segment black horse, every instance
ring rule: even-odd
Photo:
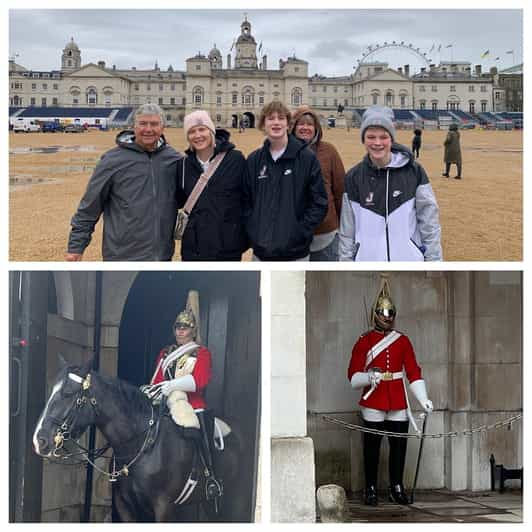
[[[233,431],[226,438],[223,452],[214,451],[215,469],[224,486],[223,502],[218,513],[213,516],[212,501],[206,501],[203,470],[195,441],[185,435],[169,416],[161,415],[146,396],[137,388],[121,380],[105,376],[90,370],[90,361],[83,367],[65,367],[60,372],[36,428],[33,438],[34,451],[42,457],[60,459],[66,455],[65,442],[76,442],[90,425],[94,424],[104,435],[114,453],[110,465],[109,480],[113,481],[113,521],[132,522],[177,522],[201,520],[234,521],[234,515],[242,515],[242,509],[238,508],[239,498],[231,493],[236,479],[239,450],[238,438]]]

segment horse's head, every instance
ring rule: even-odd
[[[92,396],[90,367],[92,360],[82,367],[69,366],[61,369],[54,383],[51,394],[39,419],[33,437],[33,443],[36,454],[44,457],[58,456],[65,440],[77,440],[90,424],[94,422],[96,402]]]

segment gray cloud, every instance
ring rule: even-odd
[[[514,50],[515,62],[522,62],[522,10],[413,10],[399,9],[394,10],[248,10],[248,15],[257,44],[262,43],[262,53],[268,54],[270,68],[276,68],[279,59],[294,54],[309,62],[309,72],[330,75],[346,75],[351,73],[356,60],[369,45],[393,41],[410,43],[428,53],[431,47],[442,45],[442,54],[431,54],[434,61],[451,59],[451,51],[443,47],[453,43],[452,59],[482,63],[485,68],[493,67],[495,56],[501,56],[500,67],[510,66],[511,58],[505,51]],[[61,51],[72,36],[81,49],[83,63],[105,61],[108,65],[115,64],[119,68],[151,68],[156,59],[162,69],[172,64],[174,69],[185,70],[185,60],[200,51],[206,55],[215,42],[225,61],[233,40],[239,35],[243,14],[240,10],[99,10],[13,10],[9,12],[10,32],[9,39],[10,55],[18,54],[17,62],[28,68],[48,70],[60,68]],[[379,60],[393,59],[399,65],[411,61],[408,54],[381,54]],[[481,61],[480,54],[488,49],[491,55]]]

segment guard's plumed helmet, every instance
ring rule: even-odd
[[[380,331],[387,331],[392,328],[396,314],[396,307],[391,297],[389,284],[387,279],[385,278],[382,283],[373,308],[373,316],[372,316],[375,328]]]

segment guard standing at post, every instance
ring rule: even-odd
[[[363,334],[354,345],[347,375],[352,387],[356,389],[363,389],[359,403],[365,427],[392,432],[407,433],[411,416],[405,387],[404,376],[410,383],[410,389],[426,412],[432,411],[433,406],[427,395],[426,386],[411,343],[406,335],[393,329],[396,312],[396,308],[391,298],[388,283],[385,279],[378,294],[372,313],[374,328]],[[410,504],[403,485],[403,478],[407,441],[406,437],[389,437],[389,501],[401,504]],[[378,503],[377,490],[378,466],[382,434],[363,433],[363,446],[365,481],[364,503],[375,507]]]

